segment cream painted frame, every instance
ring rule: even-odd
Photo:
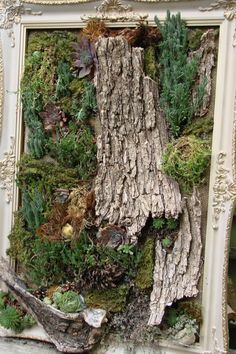
[[[167,8],[174,12],[181,11],[182,16],[190,26],[198,25],[219,26],[220,30],[219,53],[218,58],[213,140],[207,230],[203,284],[203,312],[204,322],[201,330],[200,343],[190,348],[185,348],[162,342],[159,348],[136,347],[133,353],[153,353],[172,354],[176,353],[223,354],[228,352],[227,316],[226,311],[226,288],[229,240],[233,210],[236,203],[236,0],[219,0],[212,4],[209,0],[168,1],[153,1],[149,2],[123,1],[132,6],[132,14],[149,14],[149,22],[153,23],[153,18],[156,13],[161,20],[165,18]],[[96,14],[94,7],[101,2],[96,2],[76,0],[8,0],[8,8],[4,5],[7,0],[2,0],[3,6],[0,2],[0,27],[1,31],[0,50],[0,122],[2,126],[0,145],[0,254],[5,255],[8,244],[7,238],[13,221],[13,212],[17,209],[18,201],[18,193],[14,182],[15,174],[15,163],[20,157],[22,142],[21,106],[20,102],[19,85],[23,69],[27,30],[35,28],[76,28],[86,25],[81,18],[83,14],[92,15]],[[120,344],[110,342],[104,353],[125,353],[125,347]],[[133,25],[131,13],[127,12],[125,22],[120,22],[119,11],[117,10],[117,21],[111,23],[112,26]],[[37,329],[32,332],[24,333],[23,336],[41,339],[46,339],[45,333]],[[13,335],[7,331],[2,331],[3,335]]]

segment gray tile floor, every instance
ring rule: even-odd
[[[40,342],[24,340],[24,339],[20,340],[18,339],[4,338],[0,338],[0,354],[59,354],[59,353],[55,348],[54,346]],[[230,349],[229,354],[236,354],[236,350],[231,350]]]
[[[59,353],[55,348],[54,346],[47,344],[46,344],[39,342],[23,340],[18,340],[7,338],[1,338],[0,341],[0,354],[57,354]]]

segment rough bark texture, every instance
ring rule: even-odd
[[[156,243],[154,276],[153,292],[152,290],[150,305],[151,313],[148,325],[157,325],[161,323],[166,306],[170,306],[173,302],[184,297],[192,297],[197,295],[198,291],[197,286],[200,274],[201,251],[202,247],[201,236],[201,204],[196,191],[194,191],[193,195],[187,199],[183,201],[183,212],[180,223],[180,229],[172,251],[171,253],[167,253],[158,239]]]
[[[41,324],[51,340],[56,346],[58,350],[67,353],[83,353],[93,348],[93,347],[101,338],[103,328],[94,328],[85,323],[83,311],[75,314],[66,314],[45,304],[27,291],[25,287],[17,277],[10,269],[7,262],[2,257],[0,260],[0,277],[5,283],[9,289],[17,299],[22,306]]]
[[[197,116],[204,116],[208,111],[211,99],[212,87],[212,70],[215,65],[216,47],[216,37],[217,33],[215,29],[210,29],[204,33],[201,38],[201,47],[190,55],[199,58],[198,81],[200,84],[206,82],[205,91],[202,104],[195,114]],[[195,100],[197,96],[196,87],[193,91],[193,100]]]
[[[159,105],[159,97],[157,84],[143,73],[143,53],[141,48],[131,48],[123,37],[101,38],[97,44],[98,68],[96,82],[98,109],[102,131],[97,140],[98,172],[95,183],[97,224],[107,219],[110,223],[126,227],[128,235],[134,239],[144,226],[149,216],[156,217],[177,218],[181,210],[181,197],[177,183],[161,172],[161,165],[163,150],[168,140],[167,128],[164,117]]]

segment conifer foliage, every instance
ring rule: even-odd
[[[155,21],[162,35],[163,39],[159,46],[160,52],[160,64],[161,68],[160,72],[161,94],[161,103],[166,115],[168,121],[170,125],[171,132],[174,137],[178,137],[181,133],[186,125],[192,120],[193,115],[197,108],[193,103],[191,99],[191,90],[197,73],[198,65],[198,58],[188,59],[188,51],[187,28],[179,13],[171,16],[169,10],[167,13],[167,17],[163,25],[159,21],[155,16]],[[199,98],[196,102],[198,106],[201,101]],[[202,92],[202,90],[197,91]]]

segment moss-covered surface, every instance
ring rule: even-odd
[[[156,80],[158,79],[158,72],[156,54],[156,49],[157,48],[150,46],[144,49],[144,70],[145,72],[151,79]]]
[[[9,236],[10,246],[7,252],[8,255],[14,259],[16,259],[20,264],[24,263],[26,259],[27,259],[30,252],[32,237],[32,236],[31,232],[27,231],[25,227],[25,222],[23,218],[22,213],[19,211],[15,213],[15,214],[13,227]]]
[[[166,151],[163,158],[163,171],[168,175],[174,178],[178,182],[185,192],[190,192],[194,185],[200,184],[207,168],[209,164],[211,153],[209,143],[210,142],[200,139],[193,135],[189,135],[187,136],[183,136],[167,146]]]
[[[112,289],[92,289],[85,294],[85,301],[87,305],[93,308],[102,308],[110,312],[119,312],[123,310],[126,304],[126,299],[130,288],[125,285],[120,286],[120,287]]]
[[[188,46],[192,51],[197,50],[200,46],[201,42],[201,38],[204,32],[204,30],[198,28],[196,29],[190,29],[189,28],[187,37],[188,41]]]
[[[147,238],[143,246],[143,250],[142,255],[139,262],[137,270],[137,274],[135,279],[135,283],[138,288],[143,289],[147,289],[152,287],[153,281],[154,259],[155,240],[152,238]]]

